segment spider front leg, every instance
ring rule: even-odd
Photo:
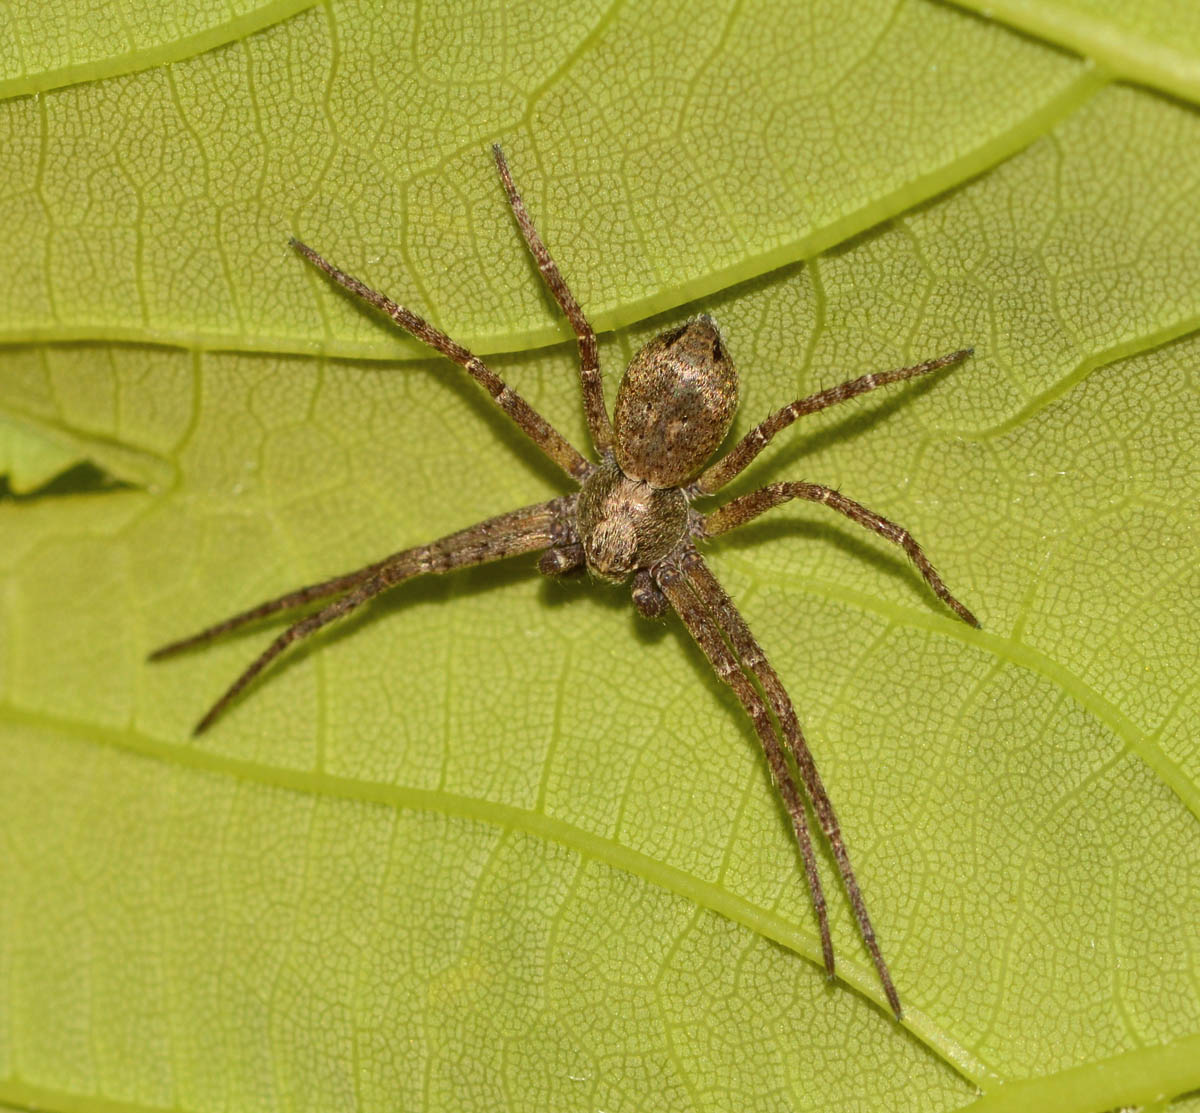
[[[722,458],[709,466],[694,483],[697,494],[712,494],[727,484],[749,465],[777,434],[800,418],[890,384],[927,374],[960,361],[974,353],[974,348],[966,348],[915,365],[885,372],[869,374],[798,400],[777,411],[751,430]]]
[[[256,606],[189,637],[164,646],[150,654],[150,660],[158,660],[212,640],[266,616],[344,591],[342,596],[287,628],[251,663],[199,721],[193,731],[196,736],[205,731],[237,695],[284,650],[332,622],[347,615],[377,595],[415,576],[444,573],[512,556],[554,547],[569,547],[573,539],[574,495],[561,497],[494,517],[424,545],[403,550],[357,571],[292,592]]]
[[[833,806],[823,784],[787,692],[735,605],[708,568],[698,552],[692,549],[683,553],[680,563],[688,585],[711,615],[722,636],[727,639],[741,667],[759,682],[777,721],[834,858],[863,940],[870,954],[891,1009],[898,1020],[902,1018],[901,1004],[870,919]]]
[[[963,621],[977,629],[980,625],[974,614],[952,595],[917,542],[907,530],[829,487],[803,482],[781,482],[768,485],[746,495],[736,498],[706,516],[702,523],[703,537],[712,537],[739,527],[778,505],[793,499],[800,499],[824,504],[902,548],[910,558],[935,594]]]

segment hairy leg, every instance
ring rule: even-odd
[[[775,435],[801,417],[835,405],[889,384],[923,375],[960,361],[974,353],[972,348],[966,348],[919,364],[886,372],[869,374],[798,400],[777,411],[747,433],[725,456],[708,467],[694,484],[699,494],[711,494],[723,487],[748,466],[767,445]]]
[[[767,511],[787,501],[798,499],[821,503],[901,547],[913,562],[934,593],[963,621],[977,629],[980,625],[974,614],[951,594],[918,543],[907,530],[827,486],[802,482],[781,482],[768,485],[732,500],[706,516],[702,522],[703,537],[712,537],[739,527]]]
[[[825,898],[821,884],[809,831],[807,814],[797,786],[788,765],[768,709],[730,650],[710,610],[700,599],[683,571],[669,562],[655,569],[656,583],[709,661],[720,680],[732,688],[752,722],[763,749],[771,777],[788,813],[803,862],[806,879],[818,924],[824,965],[829,976],[833,976],[835,966]]]
[[[611,448],[614,436],[611,421],[605,407],[595,334],[536,230],[517,189],[500,146],[496,143],[492,149],[501,180],[513,212],[526,243],[551,293],[569,321],[577,336],[580,359],[580,374],[586,418],[595,450],[600,456]]]
[[[284,630],[236,680],[196,725],[195,735],[206,730],[230,702],[280,653],[324,626],[344,616],[378,594],[419,575],[442,573],[528,552],[538,551],[570,540],[569,508],[574,496],[567,496],[501,515],[432,542],[398,552],[361,570],[279,597],[153,652],[150,659],[159,659],[189,647],[205,643],[225,633],[263,617],[349,588],[348,593]]]
[[[282,596],[266,601],[182,639],[169,643],[154,650],[146,658],[151,661],[161,660],[191,648],[204,645],[223,635],[280,612],[293,609],[309,602],[339,594],[356,586],[371,577],[394,557],[389,557],[358,570],[290,592]]]
[[[476,356],[416,314],[367,286],[358,279],[338,269],[308,246],[293,238],[290,242],[293,247],[340,285],[388,315],[413,336],[463,368],[488,391],[493,400],[539,448],[573,478],[581,482],[592,472],[593,466],[552,426],[518,394]]]
[[[682,557],[682,568],[690,586],[712,615],[722,634],[728,639],[739,662],[761,685],[771,709],[780,725],[785,742],[796,764],[822,830],[830,846],[862,937],[872,958],[889,1004],[898,1020],[903,1016],[900,1001],[881,951],[832,805],[819,774],[786,690],[734,604],[694,549]]]

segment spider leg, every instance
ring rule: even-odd
[[[748,432],[724,457],[710,465],[700,476],[694,486],[699,494],[712,494],[724,486],[748,466],[767,445],[775,435],[801,417],[835,405],[889,384],[920,376],[958,362],[973,354],[974,348],[966,348],[908,367],[862,376],[796,401],[778,410]]]
[[[501,180],[520,230],[548,288],[570,323],[577,337],[580,357],[580,374],[586,418],[595,450],[601,456],[612,447],[614,436],[612,425],[605,406],[599,364],[596,338],[593,330],[536,230],[517,189],[500,146],[496,143],[492,149]]]
[[[684,553],[681,564],[689,586],[712,615],[720,631],[729,641],[742,667],[758,681],[780,726],[787,746],[796,764],[822,830],[829,844],[861,934],[880,978],[888,1002],[898,1020],[902,1017],[901,1005],[887,966],[882,956],[833,806],[824,787],[787,692],[735,605],[708,568],[698,552],[693,549]]]
[[[147,660],[154,661],[166,658],[188,649],[208,643],[225,634],[281,611],[290,610],[309,602],[346,591],[367,579],[394,558],[390,557],[353,572],[295,590],[284,595],[264,602],[204,629],[195,634],[160,647],[148,654]]]
[[[193,730],[196,736],[206,730],[225,708],[272,660],[293,644],[352,611],[370,599],[404,581],[420,575],[447,572],[569,542],[572,532],[569,510],[575,496],[566,496],[500,515],[424,545],[403,550],[354,573],[270,601],[188,638],[160,649],[151,656],[158,658],[183,647],[205,641],[263,615],[302,603],[304,592],[339,584],[322,595],[349,587],[348,593],[287,628],[244,671],[208,711]]]
[[[772,780],[786,808],[803,862],[805,875],[818,924],[824,965],[828,976],[834,976],[835,963],[826,905],[809,830],[807,813],[797,785],[788,766],[776,729],[766,705],[726,643],[710,609],[702,601],[683,571],[669,562],[655,568],[654,580],[709,661],[720,680],[732,689],[750,718],[761,743]]]
[[[275,639],[270,645],[233,683],[197,723],[193,730],[193,736],[198,736],[208,729],[228,704],[277,656],[294,642],[302,640],[329,623],[349,613],[375,595],[386,589],[377,574],[362,582],[352,591],[289,627]]]
[[[552,426],[526,401],[475,355],[416,314],[367,286],[358,279],[338,269],[308,246],[293,238],[289,241],[292,246],[337,283],[386,314],[417,339],[460,366],[488,391],[493,400],[539,448],[573,478],[581,482],[592,472],[593,466]]]
[[[822,503],[901,547],[913,562],[934,593],[963,621],[977,629],[980,625],[974,614],[951,594],[918,543],[906,529],[877,514],[829,487],[803,482],[781,482],[768,485],[733,500],[707,515],[702,522],[703,537],[710,537],[735,529],[763,513],[789,500],[798,499]]]

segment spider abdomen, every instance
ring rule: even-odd
[[[644,481],[656,488],[676,488],[694,477],[723,441],[733,419],[738,400],[737,373],[724,348],[717,327],[710,317],[703,315],[653,338],[632,358],[619,387],[614,417],[616,459],[624,474]]]

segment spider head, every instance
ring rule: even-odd
[[[621,582],[638,566],[637,533],[630,516],[611,516],[597,522],[585,540],[584,545],[589,566],[595,574],[612,582]]]
[[[665,557],[685,535],[687,523],[687,502],[680,489],[656,489],[644,481],[633,479],[623,474],[612,457],[608,456],[583,485],[576,507],[577,528],[589,570],[601,578],[618,583],[638,569],[650,567]]]
[[[705,314],[652,338],[631,360],[619,387],[614,418],[616,460],[625,474],[659,488],[679,487],[695,476],[724,439],[733,419],[738,399],[738,378],[714,320]]]

